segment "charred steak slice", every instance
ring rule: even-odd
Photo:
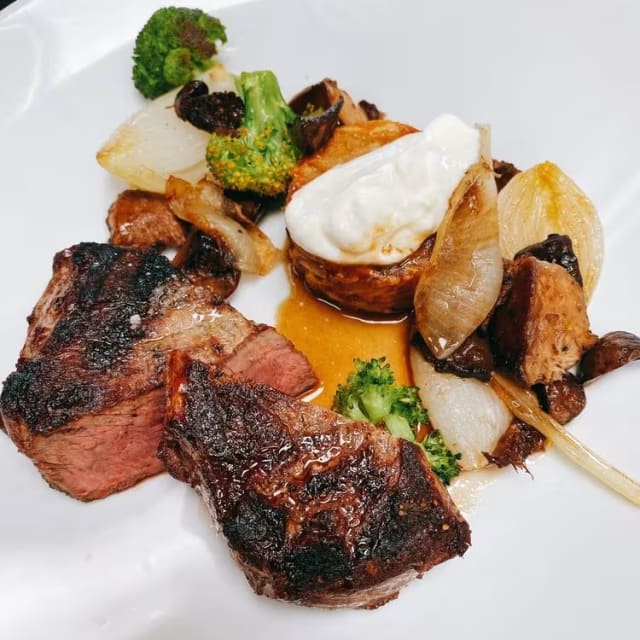
[[[296,395],[317,384],[306,358],[272,328],[250,322],[230,306],[220,303],[208,287],[196,287],[164,257],[152,251],[120,248],[110,245],[85,243],[58,253],[54,260],[52,279],[29,319],[28,335],[15,371],[6,380],[0,398],[0,410],[6,430],[21,451],[31,458],[49,484],[79,499],[89,500],[110,495],[164,469],[156,456],[164,419],[165,399],[163,388],[166,354],[178,347],[209,363],[229,361],[229,368],[237,372],[239,359],[270,362],[271,355],[264,350],[277,350],[280,366],[277,372],[257,365],[241,372]]]
[[[396,597],[402,585],[437,564],[465,552],[470,543],[470,530],[418,447],[368,423],[354,422],[326,409],[303,403],[265,385],[234,379],[178,351],[172,355],[167,371],[168,419],[159,454],[173,476],[190,484],[201,494],[256,593],[309,606],[375,608]]]

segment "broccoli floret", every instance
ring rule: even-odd
[[[175,7],[166,7],[158,10],[152,15],[137,36],[133,56],[133,80],[137,89],[147,98],[155,98],[172,89],[188,82],[197,74],[206,70],[214,64],[212,58],[217,52],[216,42],[226,42],[226,29],[219,20],[198,9]]]
[[[207,146],[207,161],[212,174],[224,188],[242,191],[249,191],[268,196],[278,196],[286,191],[292,171],[300,156],[300,151],[294,142],[289,127],[298,118],[283,99],[277,79],[271,71],[242,72],[237,81],[237,87],[245,105],[245,114],[242,124],[238,129],[228,133],[214,132]]]
[[[346,385],[339,385],[334,398],[333,409],[351,419],[371,422],[377,425],[384,424],[391,433],[415,443],[415,430],[419,425],[428,423],[428,412],[421,404],[416,387],[396,384],[394,376],[386,359],[382,357],[364,361],[358,359],[354,360],[355,369],[348,376]],[[452,478],[459,474],[458,461],[462,455],[452,453],[445,444],[440,433],[436,430],[431,433],[419,444],[424,451],[433,470],[445,484],[449,484]]]
[[[440,478],[444,484],[449,484],[450,480],[459,475],[459,469],[458,462],[463,456],[459,453],[454,454],[446,445],[439,430],[434,430],[423,440],[421,444],[429,461],[430,465],[433,470]]]

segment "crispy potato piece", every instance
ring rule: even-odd
[[[289,201],[294,192],[329,169],[371,151],[397,139],[404,135],[418,131],[413,126],[386,120],[373,120],[351,125],[338,127],[329,141],[316,153],[303,159],[294,169],[286,200]]]

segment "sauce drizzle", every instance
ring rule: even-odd
[[[295,346],[307,356],[321,384],[312,399],[315,404],[327,407],[331,406],[338,384],[345,383],[349,373],[353,368],[354,357],[364,360],[385,356],[399,384],[411,384],[407,352],[409,332],[409,316],[402,316],[368,319],[349,315],[326,302],[315,298],[297,278],[289,272],[290,294],[280,305],[277,315],[277,330],[291,340]]]

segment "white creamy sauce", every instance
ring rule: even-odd
[[[426,238],[436,230],[447,210],[449,198],[469,167],[480,159],[480,134],[477,128],[469,126],[455,116],[444,114],[435,119],[422,131],[404,136],[369,153],[332,168],[295,192],[285,212],[286,225],[293,241],[309,253],[329,261],[345,264],[392,264],[403,259],[418,248]]]

